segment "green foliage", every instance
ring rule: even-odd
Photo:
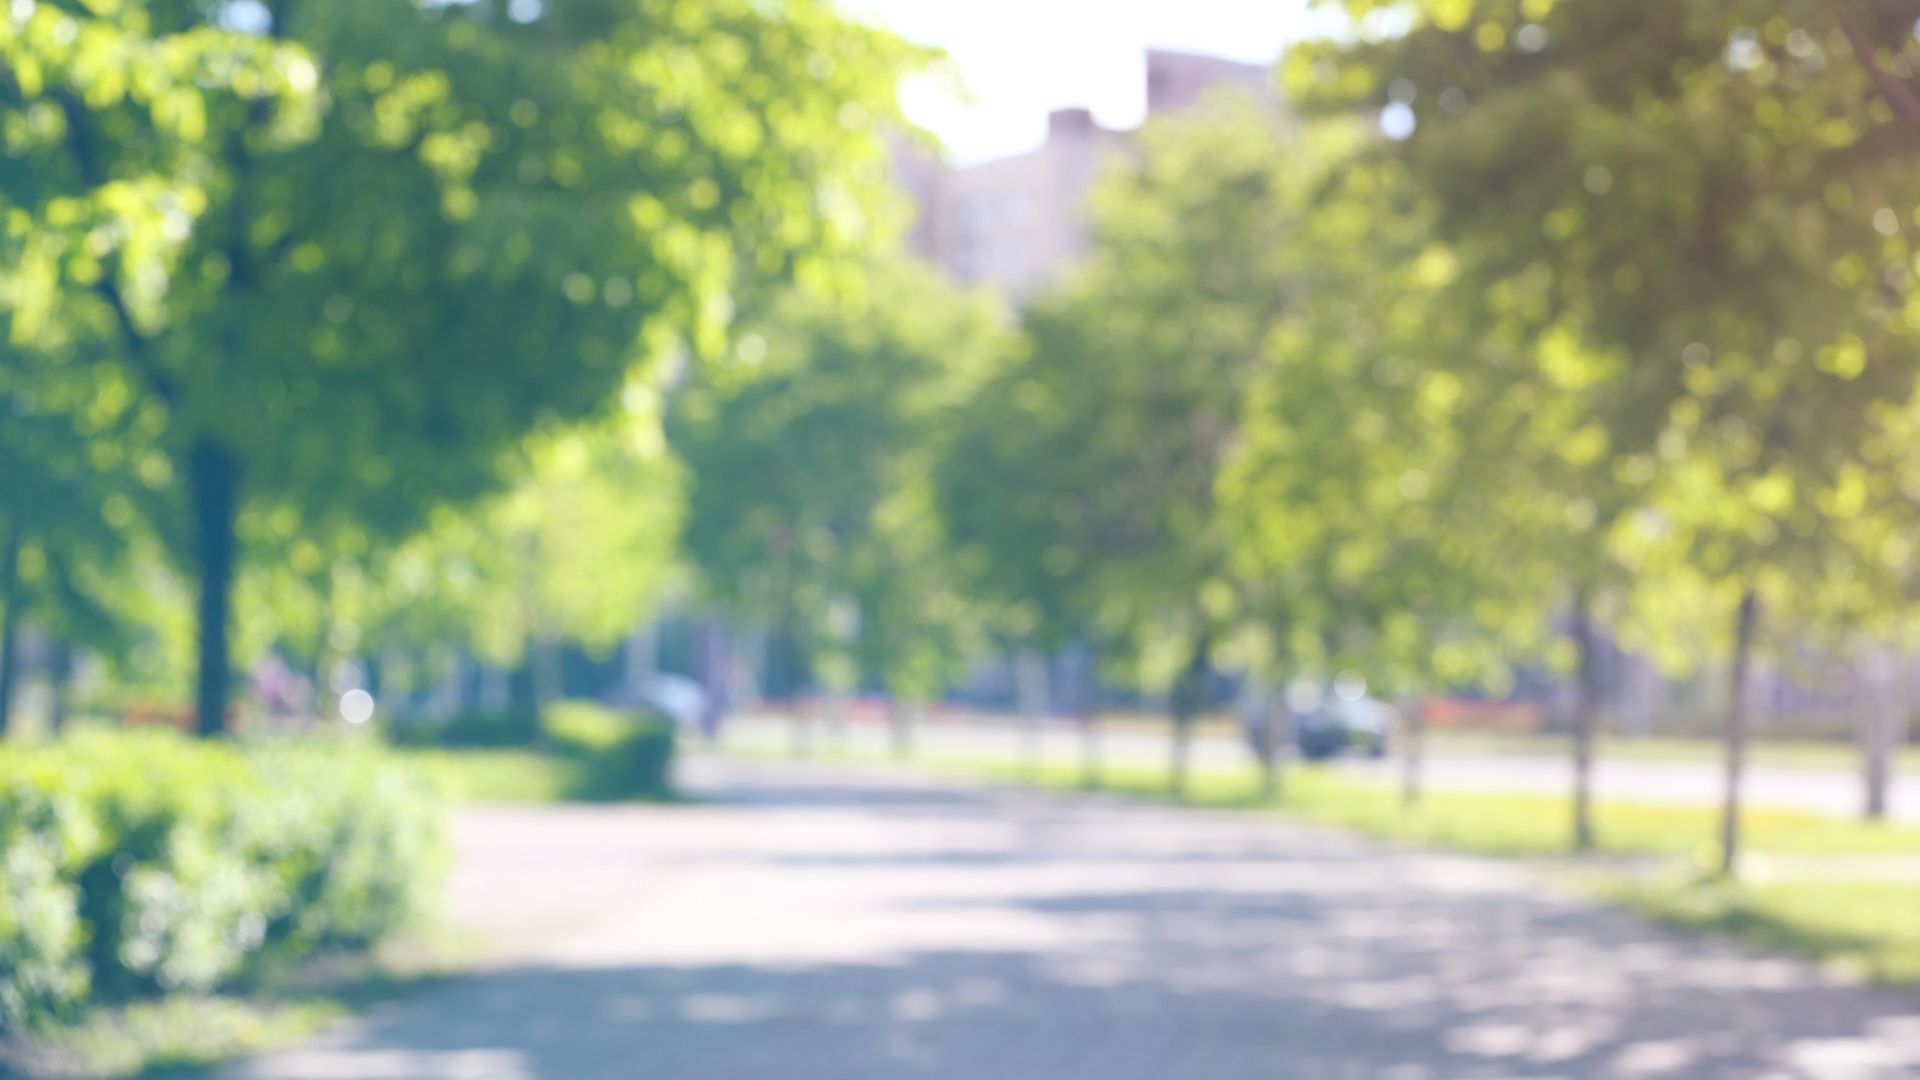
[[[32,763],[9,761],[4,767],[5,786],[0,791],[0,872],[4,874],[4,888],[0,890],[0,951],[8,976],[0,982],[0,1026],[10,1026],[28,1017],[78,1001],[89,991],[88,970],[82,955],[87,933],[79,915],[80,896],[76,870],[100,848],[100,831],[91,814],[83,814],[76,797],[63,791],[58,763],[43,758]]]
[[[546,707],[535,721],[531,715],[467,713],[439,725],[409,724],[390,733],[396,743],[409,749],[407,759],[420,763],[459,799],[481,802],[514,802],[661,800],[672,798],[676,739],[670,722],[653,714],[621,712],[582,702],[562,702]]]
[[[1540,576],[1506,544],[1535,505],[1509,493],[1505,442],[1514,424],[1458,370],[1485,338],[1449,301],[1457,264],[1432,238],[1428,212],[1399,169],[1353,159],[1368,143],[1348,124],[1301,129],[1250,100],[1219,98],[1145,134],[1141,154],[1115,170],[1097,193],[1093,250],[1085,269],[1026,313],[1031,350],[1002,366],[971,404],[938,477],[952,532],[985,592],[1008,606],[1010,631],[1049,644],[1086,634],[1126,658],[1137,681],[1164,688],[1198,653],[1271,676],[1354,667],[1391,693],[1446,680],[1493,680],[1537,619]]]
[[[267,955],[294,956],[325,946],[367,945],[419,915],[440,871],[441,841],[434,796],[369,748],[338,744],[199,745],[162,732],[120,733],[88,731],[53,744],[9,751],[0,762],[0,850],[10,881],[0,919],[0,1001],[4,1026],[26,1025],[89,1001],[216,987]]]
[[[1920,310],[1913,305],[1911,212],[1920,200],[1910,163],[1914,119],[1878,72],[1905,70],[1920,54],[1905,16],[1883,2],[1783,9],[1763,4],[1505,0],[1488,4],[1391,4],[1412,26],[1407,33],[1302,50],[1290,62],[1290,84],[1309,109],[1337,113],[1409,103],[1419,118],[1411,137],[1372,156],[1393,160],[1432,208],[1434,236],[1455,252],[1464,289],[1458,299],[1488,333],[1520,343],[1516,363],[1500,361],[1509,398],[1534,402],[1517,434],[1525,490],[1565,507],[1572,517],[1551,546],[1567,575],[1628,592],[1627,626],[1679,665],[1723,651],[1734,598],[1747,586],[1809,618],[1856,625],[1911,599],[1910,500],[1898,495],[1903,460],[1890,437],[1905,426],[1920,360]],[[1676,616],[1706,606],[1718,613],[1712,634]],[[1355,3],[1348,10],[1371,14],[1391,5]]]
[[[340,553],[359,558],[423,525],[437,507],[487,492],[499,483],[499,458],[533,428],[598,413],[635,369],[683,344],[699,356],[718,351],[738,287],[777,278],[827,288],[844,276],[839,257],[867,250],[893,227],[881,125],[894,118],[894,81],[919,55],[890,37],[843,21],[824,4],[800,1],[770,11],[751,0],[568,0],[522,22],[496,4],[394,4],[371,0],[274,3],[262,27],[227,26],[225,6],[153,2],[15,5],[0,36],[0,316],[19,359],[2,390],[84,412],[90,428],[121,428],[140,438],[132,459],[166,498],[127,506],[203,585],[200,706],[213,726],[225,701],[227,607],[237,540],[283,549],[297,533],[320,553],[294,560],[311,575]]]
[[[668,430],[692,477],[685,544],[712,596],[741,614],[769,621],[788,653],[784,681],[797,675],[796,648],[807,648],[830,684],[843,690],[862,678],[922,698],[971,653],[974,615],[960,590],[925,479],[943,453],[947,416],[1003,345],[995,314],[982,298],[962,295],[927,269],[902,261],[871,266],[864,295],[850,302],[790,293],[776,300],[739,341],[737,358],[677,394]]]
[[[647,714],[626,714],[583,703],[569,702],[548,707],[545,732],[558,755],[580,764],[582,771],[569,796],[583,801],[619,801],[636,798],[664,799],[672,795],[676,740],[670,721]]]
[[[1258,364],[1261,344],[1287,300],[1281,275],[1291,223],[1271,198],[1286,133],[1274,115],[1246,100],[1218,102],[1146,135],[1142,156],[1111,173],[1095,196],[1093,251],[1085,269],[1025,313],[1028,348],[1000,366],[963,415],[938,479],[945,515],[984,592],[1006,606],[1002,632],[1050,647],[1083,633],[1137,657],[1173,641],[1168,663],[1148,664],[1147,680],[1164,685],[1185,657],[1188,640],[1216,633],[1238,613],[1214,491],[1217,475],[1240,430],[1239,400]]]
[[[531,745],[540,738],[542,728],[539,711],[533,709],[509,710],[500,711],[473,710],[440,720],[416,719],[389,730],[389,738],[398,746],[436,746],[454,748],[499,748]]]

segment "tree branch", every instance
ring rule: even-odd
[[[1877,91],[1908,124],[1920,131],[1920,101],[1902,80],[1889,71],[1879,62],[1871,42],[1862,28],[1845,14],[1837,0],[1830,0],[1829,6],[1834,18],[1857,58],[1870,77]]]
[[[153,357],[151,338],[138,327],[112,272],[104,272],[93,289],[108,304],[129,356],[154,393],[165,405],[173,406],[178,394],[177,384]],[[68,147],[74,156],[83,184],[96,189],[106,181],[105,172],[91,144],[89,118],[82,104],[69,93],[55,93],[54,97],[66,122]]]

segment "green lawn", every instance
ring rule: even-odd
[[[1717,811],[1707,807],[1604,801],[1596,806],[1597,851],[1585,858],[1570,857],[1571,813],[1566,799],[1544,794],[1429,791],[1414,808],[1404,807],[1397,787],[1311,766],[1288,769],[1278,799],[1263,798],[1257,772],[1250,766],[1194,768],[1183,802],[1199,806],[1260,810],[1352,830],[1395,842],[1496,856],[1548,860],[1584,886],[1670,924],[1736,935],[1750,942],[1840,964],[1870,978],[1920,987],[1920,827],[1869,823],[1789,811],[1753,810],[1745,818],[1747,849],[1757,869],[1741,881],[1719,880],[1708,873],[1716,855]],[[941,774],[1060,789],[1084,787],[1078,762],[1053,761],[1030,767],[1005,756],[921,755],[914,764]],[[1162,765],[1112,764],[1103,771],[1102,790],[1167,800],[1167,776]],[[728,750],[755,756],[785,756],[784,745],[774,738],[735,739]],[[829,747],[817,750],[823,760],[872,764],[891,760],[878,752]],[[1889,877],[1874,876],[1888,866],[1908,872]]]
[[[1561,757],[1568,754],[1568,739],[1566,735],[1437,730],[1428,733],[1429,744],[1439,753]],[[1609,736],[1598,739],[1595,754],[1603,759],[1656,762],[1719,762],[1724,752],[1720,743],[1714,739],[1659,736]],[[1831,740],[1761,740],[1751,743],[1750,758],[1756,764],[1795,768],[1854,770],[1859,767],[1859,751],[1849,743]]]
[[[1565,758],[1569,752],[1569,737],[1563,733],[1535,733],[1435,728],[1425,733],[1430,747],[1437,753]],[[1636,736],[1609,734],[1599,737],[1595,751],[1600,758],[1629,761],[1715,763],[1722,761],[1723,745],[1712,737],[1666,736]],[[1759,736],[1748,747],[1751,762],[1771,766],[1854,771],[1859,767],[1859,752],[1851,742],[1831,739],[1784,739]],[[1102,714],[1100,725],[1108,731],[1164,736],[1169,727],[1165,715],[1130,712]],[[1195,724],[1195,734],[1240,740],[1240,725],[1236,718],[1215,713],[1201,717]],[[1904,758],[1920,768],[1920,754],[1910,749]]]
[[[1861,880],[1848,878],[1750,882],[1730,882],[1693,876],[1669,875],[1642,880],[1622,879],[1598,883],[1601,893],[1663,921],[1680,926],[1733,935],[1763,947],[1797,953],[1835,965],[1876,981],[1920,989],[1920,881]]]
[[[514,803],[539,803],[563,801],[582,784],[586,766],[577,759],[528,750],[479,748],[471,749],[395,748],[394,753],[432,776],[450,798],[458,802]]]
[[[430,929],[370,952],[319,956],[258,972],[242,991],[210,994],[179,993],[156,999],[91,1009],[69,1020],[41,1025],[30,1039],[0,1039],[0,1077],[44,1078],[87,1077],[96,1080],[157,1080],[161,1077],[200,1076],[223,1061],[299,1042],[357,1012],[440,982],[469,965],[476,943],[444,931]]]

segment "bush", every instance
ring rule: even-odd
[[[158,730],[137,732],[85,731],[53,744],[0,752],[0,1030],[71,1012],[92,1000],[118,1000],[172,990],[208,990],[267,958],[296,956],[321,946],[369,944],[417,915],[442,864],[437,798],[372,748],[338,742],[235,744],[199,742]]]
[[[589,800],[619,800],[633,798],[667,798],[673,790],[674,730],[670,722],[647,712],[619,712],[595,705],[571,702],[550,707],[545,720],[546,733],[556,752],[577,760],[583,767],[574,797]]]
[[[0,1031],[26,1018],[82,1000],[89,988],[88,970],[81,954],[87,937],[79,917],[78,869],[99,850],[98,828],[90,811],[76,798],[62,793],[60,768],[50,760],[0,765]]]
[[[536,713],[526,709],[501,711],[477,711],[463,712],[444,720],[416,719],[387,728],[389,739],[397,745],[461,748],[495,748],[528,746],[538,741],[542,726]]]
[[[399,746],[435,748],[436,752],[419,757],[457,789],[479,788],[485,798],[504,790],[507,801],[523,801],[525,792],[533,792],[535,802],[553,798],[592,801],[670,798],[676,738],[671,721],[648,710],[616,710],[585,702],[563,702],[546,707],[536,723],[491,713],[463,714],[436,724],[403,724],[389,730],[389,738]],[[523,726],[530,726],[539,738],[496,739],[492,736]],[[476,786],[472,766],[498,766],[499,776],[482,776]],[[503,746],[528,746],[526,752],[506,756]]]

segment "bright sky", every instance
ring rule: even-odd
[[[1087,105],[1104,126],[1128,129],[1141,121],[1145,110],[1144,52],[1149,46],[1199,52],[1250,62],[1272,62],[1288,43],[1311,35],[1316,24],[1326,24],[1308,12],[1308,0],[838,0],[843,12],[890,29],[911,40],[945,49],[973,101],[965,104],[942,80],[908,86],[902,97],[911,118],[942,137],[956,163],[969,164],[1027,150],[1042,142],[1050,109]]]

